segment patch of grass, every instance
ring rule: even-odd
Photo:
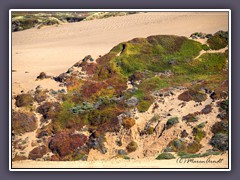
[[[159,160],[173,159],[175,159],[174,155],[173,155],[170,153],[164,153],[166,152],[162,153],[159,155],[158,155],[156,159]]]
[[[181,152],[178,153],[178,156],[182,158],[195,158],[206,157],[212,155],[218,155],[222,152],[216,151],[208,151],[210,152],[206,152],[201,154],[193,154],[189,153]]]

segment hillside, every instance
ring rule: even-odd
[[[38,159],[49,161],[68,160],[88,160],[133,159],[151,158],[164,159],[198,157],[221,154],[228,151],[228,32],[220,31],[212,35],[200,33],[194,34],[189,38],[183,36],[167,35],[158,35],[145,38],[137,38],[119,44],[112,48],[109,53],[95,59],[89,55],[58,76],[52,77],[43,72],[37,77],[38,82],[47,80],[56,81],[62,89],[58,91],[44,89],[40,87],[14,97],[14,104],[12,116],[13,142],[13,160]],[[204,39],[204,44],[199,40]]]

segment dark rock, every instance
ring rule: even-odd
[[[48,77],[45,72],[41,72],[39,75],[38,77],[37,75],[37,79],[41,79],[40,80],[44,79]]]
[[[58,75],[60,76],[54,77],[54,80],[58,82],[62,82],[63,83],[67,78],[68,77],[70,76],[66,73],[61,73],[63,74]]]
[[[35,160],[39,158],[42,158],[47,152],[47,147],[43,145],[35,148],[31,151],[30,151],[29,155],[29,159]]]

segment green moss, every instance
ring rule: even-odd
[[[160,153],[162,154],[158,155],[156,159],[159,160],[173,159],[175,159],[174,155],[173,155],[170,153]]]

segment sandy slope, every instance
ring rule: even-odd
[[[198,31],[209,33],[213,33],[219,30],[228,30],[228,18],[227,13],[219,12],[202,12],[204,13],[196,12],[175,12],[177,13],[169,12],[151,12],[119,17],[112,17],[105,19],[66,24],[57,27],[53,26],[40,29],[33,29],[12,33],[12,69],[17,70],[13,74],[13,92],[18,93],[22,90],[28,90],[40,84],[46,88],[58,88],[58,83],[51,81],[48,82],[44,81],[35,81],[37,75],[42,71],[46,72],[50,75],[57,75],[65,71],[73,64],[84,57],[86,55],[90,54],[95,58],[106,53],[114,46],[123,41],[126,41],[138,37],[145,37],[158,34],[171,34],[188,36],[192,33]]]

